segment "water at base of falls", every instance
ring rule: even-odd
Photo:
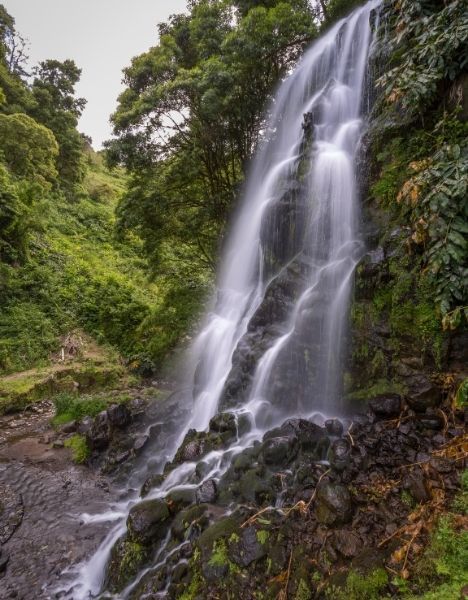
[[[165,497],[170,490],[195,487],[210,479],[219,479],[231,464],[232,458],[287,418],[299,416],[323,421],[323,415],[344,415],[344,408],[341,403],[342,360],[345,346],[348,309],[354,269],[362,254],[358,228],[358,193],[356,165],[365,110],[363,101],[372,38],[371,17],[380,0],[373,0],[338,23],[309,49],[296,69],[280,87],[273,103],[263,145],[258,152],[249,175],[241,208],[229,240],[221,269],[216,303],[193,347],[191,358],[194,376],[192,410],[168,452],[173,456],[187,429],[205,430],[214,415],[223,411],[233,412],[238,424],[248,422],[247,433],[240,434],[227,450],[211,452],[202,458],[208,467],[201,482],[192,483],[197,462],[186,462],[172,470],[162,485],[151,492],[147,499]],[[66,573],[65,596],[76,600],[99,596],[102,592],[105,569],[112,546],[125,531],[125,516],[138,499],[128,498],[100,518],[117,522],[92,558]],[[164,558],[164,541],[152,563],[118,598],[129,597],[136,584]]]

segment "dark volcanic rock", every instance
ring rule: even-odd
[[[329,435],[339,437],[342,435],[343,431],[343,424],[337,419],[330,419],[326,421],[325,421],[324,425],[326,430]]]
[[[198,489],[196,493],[196,499],[197,503],[201,504],[206,503],[213,503],[216,499],[218,494],[217,490],[217,486],[215,480],[211,479],[203,483]]]
[[[298,442],[296,437],[274,437],[266,440],[263,444],[262,453],[265,464],[270,465],[282,466],[283,467],[288,466],[296,456],[298,451]]]
[[[160,474],[156,474],[148,477],[145,481],[142,487],[141,492],[142,497],[146,496],[152,489],[160,486],[164,480],[164,475]]]
[[[406,382],[409,388],[407,399],[409,406],[417,412],[425,412],[427,408],[432,408],[438,406],[442,399],[442,394],[441,389],[437,386],[424,374],[420,374],[413,376]]]
[[[351,519],[353,511],[351,496],[346,486],[338,483],[334,483],[330,481],[322,481],[317,488],[317,498],[316,509],[317,519],[322,523],[328,525],[333,525],[347,522]]]
[[[87,440],[91,449],[96,450],[100,450],[104,449],[109,445],[111,434],[111,427],[107,411],[103,411],[97,415],[93,421],[91,428],[86,433]]]
[[[124,428],[130,423],[131,419],[131,414],[129,410],[125,404],[121,403],[122,404],[114,404],[110,406],[107,410],[108,419],[111,427],[120,428]]]
[[[235,414],[227,412],[225,413],[220,413],[214,416],[210,421],[209,426],[209,430],[213,432],[220,433],[230,432],[235,434],[237,429]]]
[[[349,441],[345,439],[337,439],[332,445],[330,449],[328,454],[330,465],[332,469],[339,472],[342,471],[349,465],[351,457],[351,445]]]
[[[373,413],[379,417],[386,418],[396,417],[400,414],[402,402],[401,396],[397,394],[384,394],[375,397],[369,401],[369,406]]]
[[[295,418],[286,421],[279,427],[267,432],[264,437],[264,441],[276,437],[287,437],[297,439],[301,450],[308,452],[316,453],[321,459],[329,444],[329,439],[325,429],[311,422],[304,419]]]
[[[350,558],[354,557],[358,555],[362,546],[362,543],[358,535],[351,531],[345,530],[336,530],[333,535],[333,545],[336,550],[346,558]]]
[[[132,539],[141,543],[145,544],[163,537],[167,531],[169,524],[170,514],[169,509],[165,501],[158,499],[144,501],[136,505],[131,509],[127,519],[127,527],[129,535]]]
[[[239,541],[229,543],[229,556],[233,562],[242,567],[246,567],[256,560],[263,558],[267,553],[264,545],[258,539],[256,530],[252,525],[242,530]]]

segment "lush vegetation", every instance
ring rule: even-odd
[[[428,0],[416,3],[404,0],[396,4],[386,3],[387,18],[393,32],[388,41],[388,54],[391,68],[386,68],[378,82],[383,92],[383,104],[378,107],[385,117],[380,124],[379,160],[382,166],[381,178],[374,187],[374,193],[385,202],[399,211],[400,220],[412,226],[407,247],[422,256],[422,275],[430,280],[437,311],[446,329],[454,329],[467,321],[468,309],[468,247],[467,236],[468,206],[466,202],[468,162],[468,123],[460,104],[464,95],[462,78],[468,59],[468,18],[465,2],[458,0],[442,4]],[[385,119],[390,128],[391,140],[385,134]]]

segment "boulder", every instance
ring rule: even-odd
[[[131,419],[131,414],[129,410],[125,404],[121,403],[122,404],[114,404],[110,406],[107,410],[108,419],[111,427],[118,428],[124,428],[130,423]]]
[[[441,389],[437,386],[424,374],[420,374],[413,376],[405,382],[408,386],[409,390],[407,396],[407,401],[410,407],[417,412],[425,412],[427,408],[433,408],[439,405],[442,399]]]
[[[400,414],[402,405],[402,399],[400,395],[392,393],[379,395],[369,401],[369,406],[371,410],[377,417],[384,418],[389,418],[396,417]]]
[[[342,471],[349,465],[351,457],[351,450],[352,450],[350,442],[346,439],[339,439],[334,441],[328,453],[328,458],[330,463],[330,467],[335,471],[340,472]]]
[[[237,429],[236,418],[234,414],[229,412],[221,413],[216,415],[210,420],[209,425],[209,430],[212,432],[219,433],[232,432],[235,436]]]
[[[148,477],[145,481],[141,489],[141,496],[144,497],[153,489],[160,486],[164,480],[164,476],[161,474],[156,474]]]
[[[209,479],[202,484],[198,489],[196,493],[196,500],[198,504],[209,503],[213,503],[216,499],[218,494],[216,481],[213,479]]]
[[[263,460],[267,465],[272,465],[280,467],[286,467],[292,462],[297,455],[298,451],[298,442],[296,437],[284,437],[276,437],[267,439],[263,444],[262,452]]]
[[[170,511],[165,501],[160,499],[148,500],[141,502],[133,507],[130,511],[127,520],[127,526],[129,535],[131,539],[143,544],[147,544],[164,537],[169,526],[170,516]]]
[[[353,510],[351,496],[346,486],[339,483],[335,483],[328,480],[323,480],[319,485],[317,489],[316,512],[318,521],[324,524],[329,525],[342,524],[347,522],[352,518]]]
[[[111,434],[111,428],[107,411],[103,411],[94,418],[92,426],[86,433],[87,442],[92,450],[100,450],[105,449],[109,445]]]
[[[343,431],[343,424],[337,419],[331,419],[325,421],[324,425],[328,435],[333,436],[339,437],[342,435]]]
[[[258,538],[256,529],[252,526],[242,529],[241,534],[233,541],[229,543],[228,552],[230,559],[236,564],[241,567],[246,567],[253,562],[266,556],[267,552],[264,544],[262,544]]]

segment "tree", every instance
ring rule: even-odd
[[[142,236],[153,259],[161,256],[165,238],[176,238],[187,250],[184,256],[211,266],[219,238],[265,123],[264,110],[278,81],[287,74],[317,31],[307,2],[258,2],[237,20],[233,17],[240,4],[217,0],[191,2],[191,14],[174,16],[159,28],[161,35],[159,44],[135,59],[124,72],[125,90],[120,97],[117,111],[112,118],[117,139],[106,144],[110,161],[124,163],[134,174],[132,185],[120,208],[120,222],[123,229],[133,227]]]
[[[48,60],[39,64],[35,71],[35,76],[32,87],[32,92],[35,103],[30,113],[35,119],[50,129],[54,134],[59,146],[59,154],[57,162],[58,171],[64,188],[68,191],[73,191],[76,185],[82,182],[84,176],[83,147],[83,141],[77,129],[78,119],[86,103],[84,99],[75,97],[75,85],[79,80],[81,71],[72,60],[66,60],[62,62],[55,60]]]
[[[0,155],[3,155],[3,161],[14,175],[34,181],[45,187],[56,180],[57,174],[55,163],[59,151],[57,143],[52,132],[44,126],[38,123],[25,114],[0,115]]]

